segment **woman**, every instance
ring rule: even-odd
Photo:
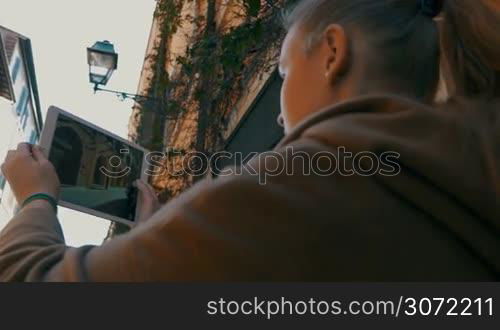
[[[70,248],[65,246],[54,210],[45,200],[36,200],[26,205],[0,235],[0,276],[1,280],[54,281],[270,280],[352,281],[363,280],[500,280],[500,238],[499,119],[494,111],[499,90],[500,46],[497,33],[500,22],[500,6],[497,0],[449,0],[442,5],[437,1],[379,0],[309,0],[300,2],[287,19],[288,32],[282,51],[279,68],[284,80],[282,92],[282,115],[287,136],[274,151],[253,159],[240,174],[234,172],[214,181],[203,181],[159,210],[147,221],[130,232],[99,247]],[[59,187],[56,174],[39,149],[21,145],[9,154],[2,169],[20,203],[40,191],[58,197]],[[443,51],[444,70],[453,82],[447,86],[456,97],[440,110],[431,106],[439,81],[440,43]],[[444,16],[442,43],[433,19],[442,10]]]

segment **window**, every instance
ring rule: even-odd
[[[37,142],[37,135],[36,131],[32,131],[30,135],[29,142],[31,144],[36,144]]]
[[[22,118],[23,117],[27,114],[28,106],[28,102],[25,102],[22,109],[21,110],[19,114]]]
[[[1,174],[0,175],[0,202],[3,202],[5,185],[6,185],[6,181],[5,177]]]
[[[26,129],[26,125],[28,121],[29,116],[27,112],[25,110],[25,114],[22,117],[21,122],[22,120],[22,129],[24,130]]]
[[[21,93],[21,96],[18,103],[17,102],[16,112],[19,116],[21,112],[26,106],[28,95],[28,91],[26,87],[23,87],[23,89]]]
[[[11,87],[12,82],[7,78],[10,76],[8,72],[9,72],[8,64],[4,55],[4,49],[2,44],[2,40],[0,40],[0,98],[4,98],[10,101],[14,99],[13,95],[12,86]]]
[[[284,132],[282,127],[279,126],[277,120],[280,110],[280,93],[283,81],[277,73],[273,73],[257,98],[228,139],[224,150],[234,155],[239,153],[243,158],[239,157],[233,158],[228,161],[229,158],[221,158],[216,165],[217,169],[222,169],[227,166],[242,165],[242,160],[248,160],[248,156],[255,152],[264,152],[273,149],[283,137]],[[236,158],[239,163],[233,163]]]
[[[20,120],[23,130],[26,128],[26,124],[28,119],[29,119],[28,105],[28,102],[25,102],[24,106],[21,111],[19,115],[20,115]]]
[[[18,75],[20,69],[21,63],[21,62],[20,58],[16,58],[12,74],[12,79],[15,84],[16,80],[16,79]]]

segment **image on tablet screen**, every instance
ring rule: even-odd
[[[55,167],[61,182],[61,200],[67,202],[125,219],[134,222],[136,203],[136,189],[132,187],[133,182],[141,177],[142,162],[144,155],[143,151],[135,149],[128,145],[101,132],[76,121],[59,113],[49,158]]]

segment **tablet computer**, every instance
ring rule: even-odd
[[[133,186],[133,182],[139,179],[146,181],[146,157],[147,151],[143,148],[86,121],[59,108],[52,106],[48,111],[40,142],[41,146],[57,172],[61,185],[59,205],[109,220],[133,226],[136,220],[138,212],[137,203],[137,189]]]

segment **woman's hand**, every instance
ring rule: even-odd
[[[30,196],[37,193],[44,193],[58,199],[60,190],[60,183],[56,172],[53,166],[50,162],[44,155],[40,147],[31,145],[26,143],[20,143],[16,150],[12,150],[8,151],[6,158],[1,167],[4,176],[9,183],[12,191],[20,206]]]
[[[138,188],[138,198],[139,216],[137,222],[138,225],[145,222],[148,220],[160,209],[161,205],[158,200],[157,196],[154,190],[150,185],[139,180],[134,182],[134,186]]]

